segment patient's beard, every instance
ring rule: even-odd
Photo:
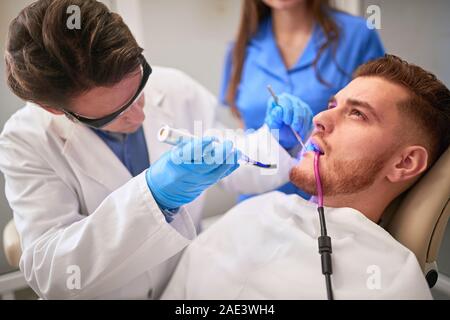
[[[333,160],[327,168],[326,172],[320,172],[323,191],[324,196],[332,196],[350,194],[365,190],[374,183],[377,175],[387,162],[390,156],[390,150],[376,159],[370,158],[359,160]],[[290,171],[290,180],[294,185],[312,195],[317,195],[316,184],[313,167],[307,169],[297,166]]]

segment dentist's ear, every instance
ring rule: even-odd
[[[409,180],[417,177],[427,169],[428,157],[428,151],[424,147],[420,146],[409,146],[403,150],[394,163],[394,166],[387,175],[387,179],[391,182],[400,182]]]

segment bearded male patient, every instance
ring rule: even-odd
[[[378,224],[383,212],[393,199],[411,187],[434,163],[449,146],[450,136],[450,90],[432,74],[395,56],[388,55],[363,65],[357,70],[351,83],[331,98],[327,110],[314,117],[314,129],[308,141],[322,151],[319,164],[324,196],[325,215],[328,234],[332,240],[332,286],[335,299],[431,299],[431,294],[415,255],[396,240]],[[320,227],[316,204],[298,196],[272,192],[248,200],[236,206],[202,234],[187,248],[177,269],[163,295],[163,299],[327,299],[327,292],[317,245]],[[299,162],[291,171],[290,178],[295,185],[311,194],[316,195],[316,182],[314,174],[314,152],[304,152]]]

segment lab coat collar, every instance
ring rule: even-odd
[[[169,148],[168,145],[162,143],[157,140],[158,130],[165,125],[174,126],[174,122],[175,115],[172,108],[170,108],[169,104],[165,103],[166,93],[154,86],[150,83],[145,92],[146,101],[145,116],[146,116],[143,125],[144,135],[147,143],[147,147],[149,154],[149,160],[151,164],[158,160],[161,155]]]
[[[163,101],[165,97],[165,92],[164,92],[155,86],[153,86],[153,80],[150,75],[149,83],[144,90],[145,92],[145,98],[147,102],[149,102],[150,105],[155,106],[161,107]]]
[[[122,185],[127,181],[131,179],[131,175],[126,168],[112,151],[94,132],[84,125],[70,122],[67,118],[65,122],[69,122],[67,132],[66,141],[62,152],[65,157],[82,171],[86,175],[92,178],[104,186],[111,191],[116,189]]]
[[[311,66],[318,52],[318,49],[325,39],[322,29],[317,22],[314,23],[312,35],[300,58],[294,66],[290,70],[286,69],[285,65],[282,59],[281,54],[277,46],[272,27],[272,20],[270,16],[260,24],[259,32],[250,40],[249,45],[258,50],[255,61],[262,69],[276,77],[283,79],[288,76],[289,72],[294,72],[307,67]]]

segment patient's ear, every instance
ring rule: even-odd
[[[394,166],[387,175],[388,180],[392,182],[400,182],[409,180],[417,177],[427,169],[428,157],[428,151],[424,147],[420,146],[410,146],[403,149],[401,153],[397,157]]]
[[[46,105],[40,104],[41,107],[47,111],[53,114],[58,115],[63,115],[64,113],[60,110]]]

